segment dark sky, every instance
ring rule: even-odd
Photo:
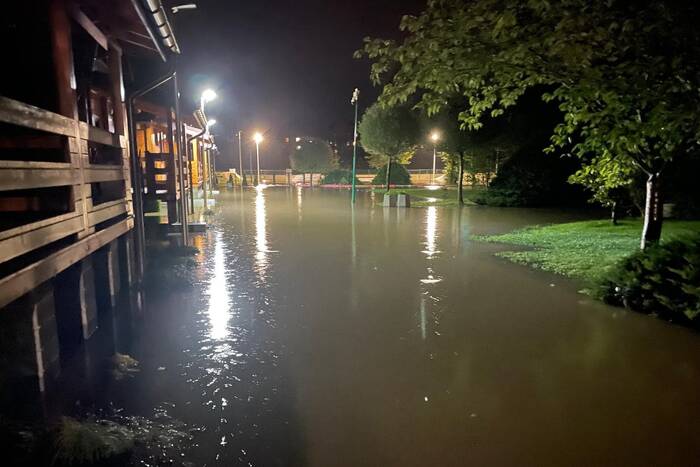
[[[251,131],[258,128],[269,132],[270,142],[294,135],[307,135],[340,140],[352,137],[353,111],[349,101],[354,87],[361,88],[361,108],[375,100],[378,90],[370,86],[368,62],[354,59],[351,54],[362,45],[363,36],[397,37],[401,15],[418,13],[424,5],[424,0],[346,1],[301,0],[297,1],[268,0],[248,1],[197,0],[197,10],[186,10],[171,16],[181,51],[180,68],[184,77],[182,91],[185,108],[193,108],[201,90],[209,86],[217,91],[219,98],[208,106],[207,113],[219,121],[217,130],[222,166],[230,165],[232,156],[230,144],[234,130]],[[170,6],[188,2],[168,0],[164,4]],[[269,161],[275,166],[286,161]]]

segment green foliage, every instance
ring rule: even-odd
[[[406,34],[401,42],[379,39],[366,39],[363,51],[356,54],[373,60],[371,75],[375,82],[384,84],[380,100],[390,106],[418,96],[419,106],[432,115],[442,110],[456,92],[465,97],[459,119],[467,129],[480,129],[486,118],[501,115],[530,89],[546,88],[542,98],[557,103],[564,116],[553,133],[551,151],[564,149],[582,159],[586,165],[603,166],[573,179],[591,186],[624,184],[626,180],[617,180],[632,164],[648,174],[659,174],[669,161],[691,154],[700,142],[700,58],[700,31],[696,24],[700,6],[693,2],[652,0],[591,2],[587,0],[478,0],[467,2],[459,0],[430,0],[426,10],[418,16],[404,16],[400,28]]]
[[[368,154],[367,158],[370,165],[376,168],[386,165],[389,160],[402,164],[407,164],[413,156],[419,132],[419,123],[415,113],[406,105],[387,107],[375,103],[366,110],[359,123],[358,130],[362,147]]]
[[[411,185],[411,180],[410,175],[404,165],[396,162],[391,162],[390,183],[392,185]],[[372,185],[381,185],[386,184],[386,174],[387,166],[383,165],[378,169],[377,173],[372,181]]]
[[[63,465],[93,465],[97,462],[127,452],[133,448],[134,441],[133,436],[127,429],[113,422],[78,421],[70,417],[62,417],[55,431],[55,461]]]
[[[637,220],[623,220],[616,227],[606,220],[596,220],[566,223],[546,226],[535,226],[500,235],[475,237],[476,240],[525,246],[534,248],[523,251],[508,251],[498,254],[509,260],[582,280],[588,286],[597,283],[604,274],[620,260],[637,250],[640,235],[639,233],[641,222]],[[680,236],[690,235],[700,232],[700,221],[668,221],[663,240]]]
[[[322,183],[327,184],[337,184],[348,185],[352,183],[352,170],[339,168],[332,170],[325,174],[324,178]],[[355,181],[356,185],[361,184],[359,180],[355,176]]]
[[[687,238],[674,240],[661,244],[651,246],[642,251],[637,252],[622,260],[599,281],[594,293],[609,303],[629,308],[639,312],[656,314],[665,319],[700,326],[700,234]]]
[[[290,157],[290,161],[292,169],[301,173],[323,173],[337,168],[338,164],[338,157],[328,142],[320,139],[312,138],[305,138],[301,141],[297,142]]]
[[[567,183],[567,178],[577,167],[576,162],[570,158],[555,158],[544,155],[536,144],[534,147],[525,147],[504,163],[496,178],[492,182],[488,189],[482,192],[473,199],[476,203],[494,206],[529,206],[533,207],[546,206],[566,205],[570,206],[584,204],[584,198],[582,190]]]

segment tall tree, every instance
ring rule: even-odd
[[[313,173],[324,173],[329,171],[338,167],[339,158],[329,143],[325,140],[314,138],[300,138],[290,156],[290,161],[292,169],[302,173],[311,173],[311,185],[313,185]]]
[[[391,163],[407,164],[411,159],[414,153],[420,129],[417,114],[406,105],[386,106],[376,103],[367,109],[363,115],[358,127],[361,145],[368,154],[368,163],[375,168],[386,166],[386,190],[390,190]]]
[[[364,53],[374,60],[372,76],[375,81],[386,83],[380,100],[389,104],[404,102],[417,94],[423,107],[433,114],[445,106],[445,95],[457,92],[468,98],[459,119],[466,128],[475,129],[481,127],[485,116],[500,115],[529,89],[544,85],[551,90],[542,96],[557,103],[565,116],[554,132],[551,149],[564,148],[590,165],[603,161],[625,167],[632,164],[648,175],[642,247],[660,238],[662,223],[660,178],[668,162],[695,151],[700,140],[700,44],[700,30],[696,24],[700,5],[680,0],[599,1],[577,0],[476,0],[468,2],[457,0],[430,0],[426,10],[419,16],[404,16],[400,28],[408,34],[402,42],[366,39]]]

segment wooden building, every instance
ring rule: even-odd
[[[132,158],[129,149],[128,87],[124,85],[125,68],[133,71],[152,61],[160,66],[179,50],[159,0],[117,0],[106,2],[95,0],[39,0],[4,3],[0,42],[4,65],[0,85],[0,373],[36,380],[42,392],[50,375],[58,373],[60,352],[90,337],[96,328],[98,309],[115,306],[120,288],[140,280],[144,245],[135,229],[140,224],[140,187],[132,177]]]
[[[156,210],[155,203],[159,201],[167,204],[168,224],[179,221],[178,210],[180,191],[176,181],[178,172],[177,161],[179,154],[179,146],[173,136],[175,132],[173,122],[175,117],[173,109],[142,100],[135,100],[134,111],[136,151],[144,183],[144,196],[147,205],[145,212]],[[185,195],[187,199],[188,211],[193,215],[195,211],[195,197],[198,206],[202,204],[200,199],[203,191],[203,179],[213,173],[210,166],[211,157],[209,155],[215,139],[205,131],[206,119],[198,110],[193,116],[182,118],[182,131],[186,140],[183,156],[186,161],[184,168],[185,178]]]

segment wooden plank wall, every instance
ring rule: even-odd
[[[70,240],[69,244],[58,250],[52,250],[44,257],[5,276],[0,279],[0,309],[6,305],[133,228],[133,215],[128,144],[121,65],[121,49],[115,44],[109,43],[111,94],[114,110],[115,133],[111,133],[78,120],[77,101],[74,89],[70,13],[64,1],[51,2],[50,17],[56,81],[58,88],[58,113],[32,106],[0,95],[0,122],[65,137],[66,162],[50,162],[26,160],[0,160],[0,191],[33,190],[54,187],[69,187],[71,194],[70,210],[63,213],[0,231],[0,264],[13,260],[59,240]],[[94,205],[91,184],[99,182],[123,182],[124,190],[120,198]],[[90,145],[119,151],[121,157],[108,164],[90,163]]]

